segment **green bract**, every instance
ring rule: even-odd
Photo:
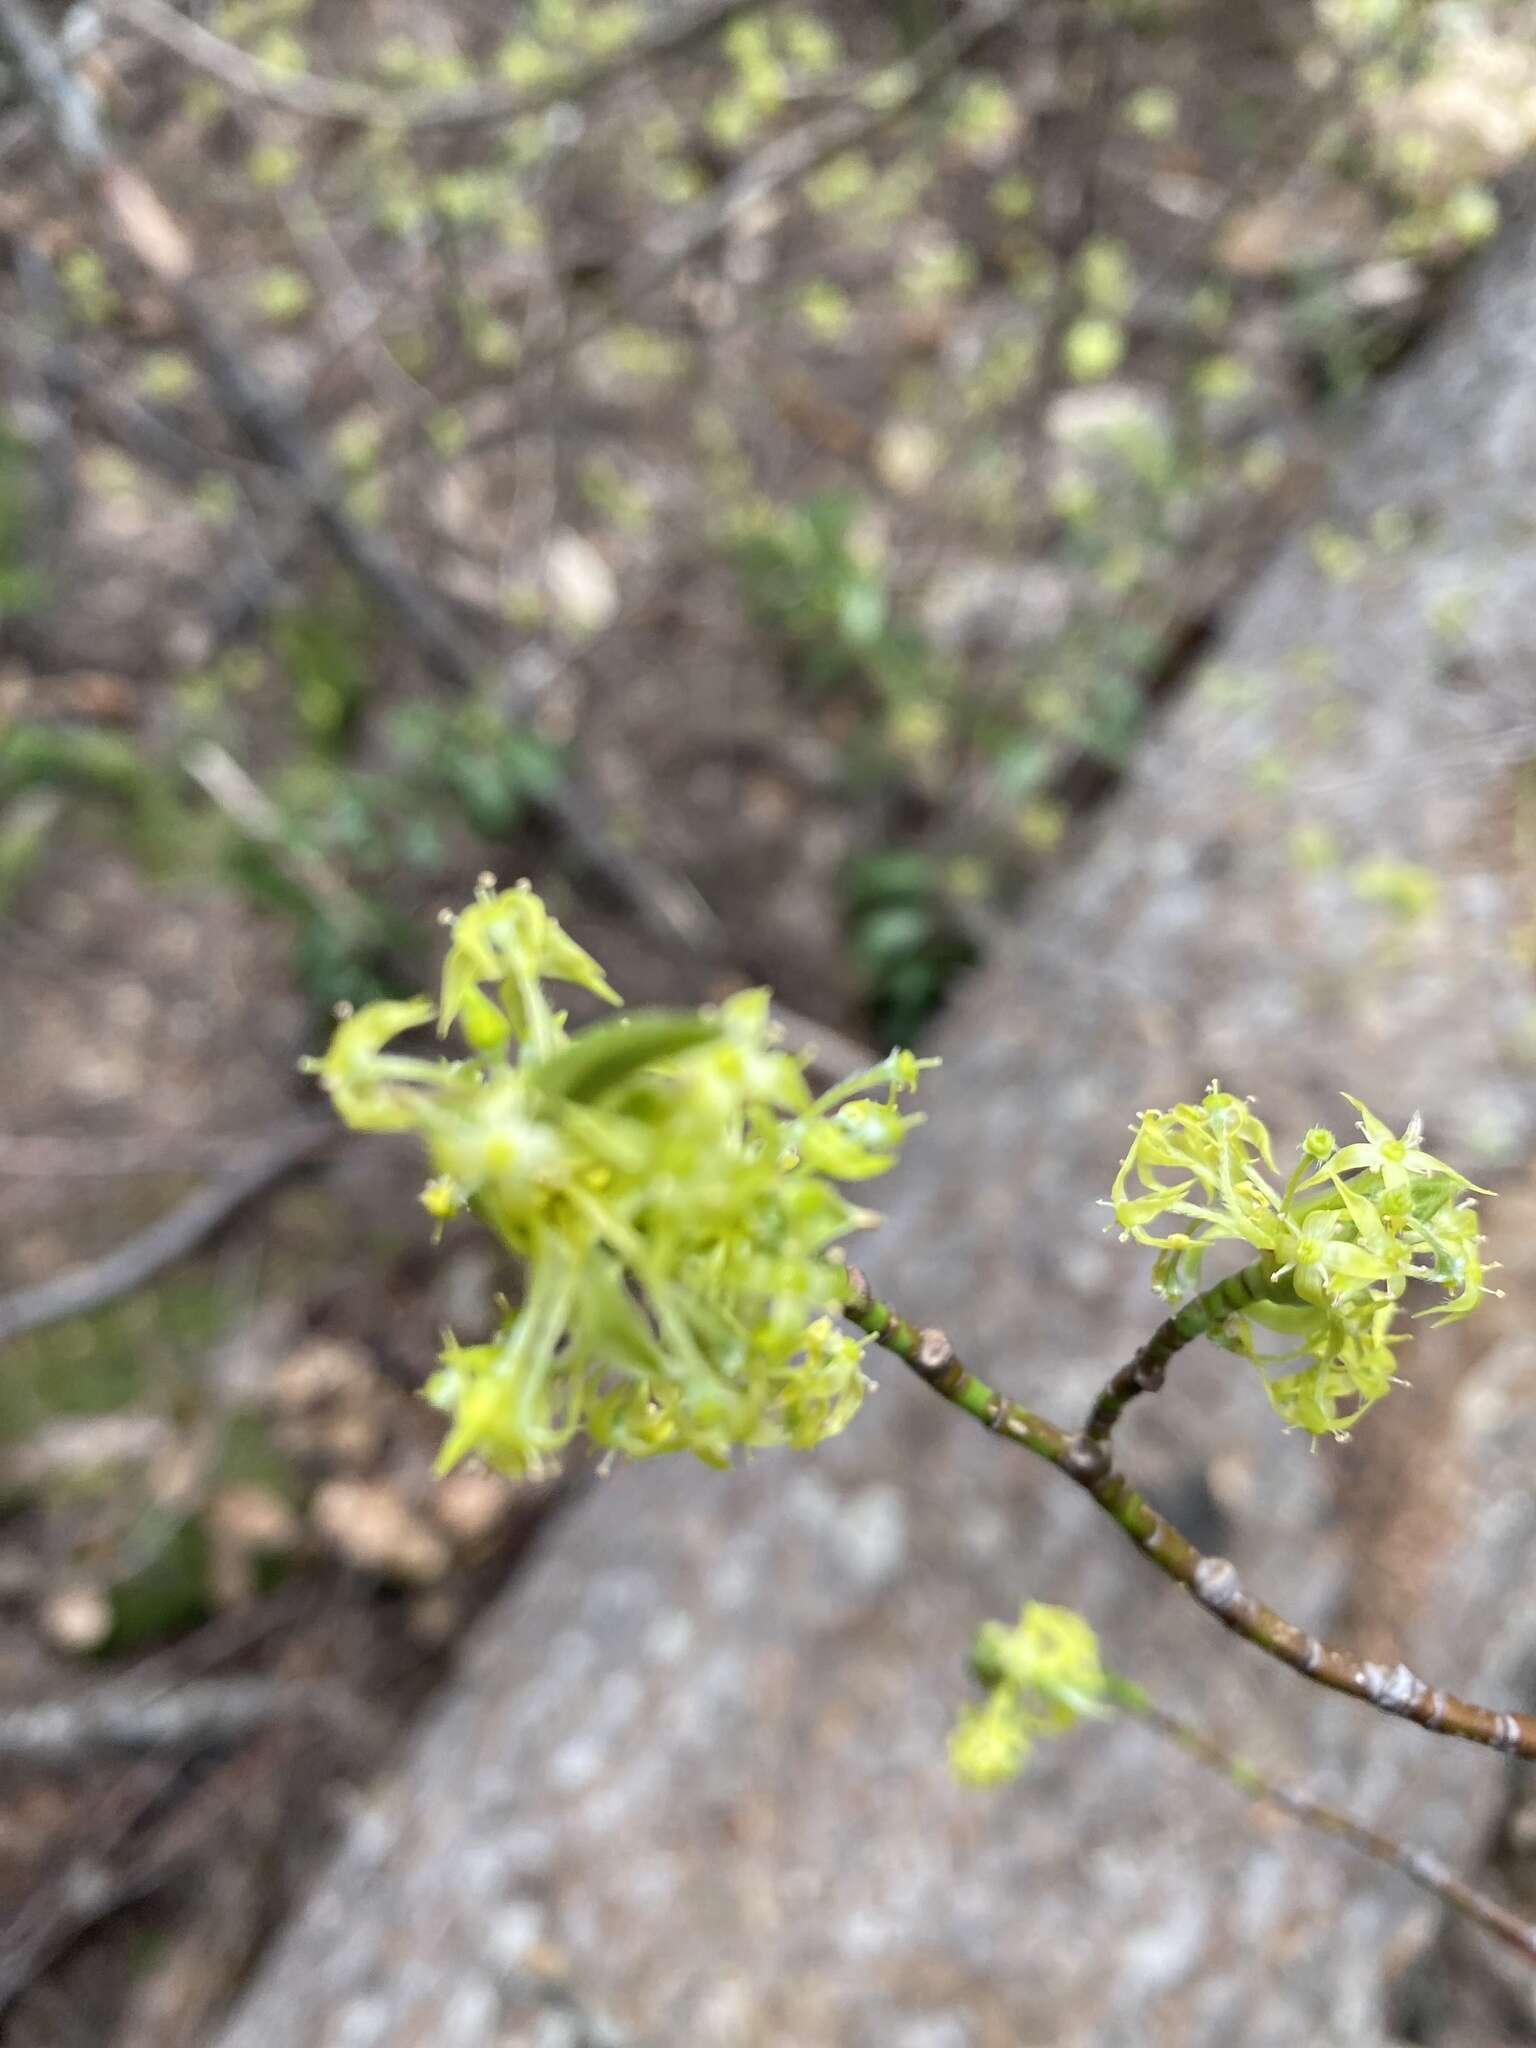
[[[1037,1737],[1062,1733],[1082,1717],[1103,1718],[1111,1712],[1111,1682],[1102,1665],[1097,1640],[1090,1625],[1071,1609],[1027,1602],[1012,1628],[994,1620],[980,1627],[972,1654],[973,1671],[987,1689],[982,1701],[962,1708],[950,1738],[949,1753],[952,1772],[964,1783],[984,1787],[1018,1775]]]
[[[748,991],[701,1012],[640,1011],[569,1034],[543,983],[562,980],[618,1004],[601,971],[526,886],[496,893],[487,882],[453,924],[439,1001],[376,1003],[341,1021],[317,1070],[340,1115],[356,1129],[416,1131],[433,1166],[422,1201],[439,1220],[469,1209],[520,1262],[523,1298],[488,1342],[465,1346],[449,1335],[427,1394],[453,1418],[441,1455],[445,1467],[471,1451],[514,1474],[546,1470],[576,1434],[632,1457],[682,1449],[723,1465],[736,1445],[811,1445],[843,1428],[863,1399],[862,1346],[830,1318],[843,1286],[831,1247],[876,1219],[833,1185],[886,1172],[915,1118],[897,1107],[924,1063],[903,1051],[815,1098],[799,1061],[776,1047],[766,991]],[[465,1058],[423,1058],[387,1050],[398,1033],[433,1020],[467,1041]]]
[[[1268,1394],[1280,1417],[1313,1433],[1341,1435],[1388,1390],[1394,1375],[1394,1348],[1406,1340],[1392,1325],[1409,1281],[1442,1289],[1446,1299],[1421,1312],[1442,1321],[1470,1313],[1485,1292],[1474,1187],[1463,1175],[1422,1150],[1418,1118],[1397,1136],[1356,1098],[1345,1096],[1358,1113],[1361,1141],[1339,1146],[1330,1131],[1314,1127],[1301,1143],[1297,1165],[1280,1188],[1268,1133],[1246,1104],[1214,1087],[1200,1102],[1143,1112],[1113,1187],[1112,1204],[1123,1235],[1158,1249],[1153,1286],[1172,1301],[1198,1292],[1207,1250],[1228,1239],[1267,1255],[1268,1276],[1260,1296],[1210,1330],[1212,1337],[1263,1367]],[[1258,1330],[1289,1340],[1286,1349],[1259,1349]],[[1304,1358],[1309,1364],[1276,1376],[1271,1368]]]

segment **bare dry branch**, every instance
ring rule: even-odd
[[[73,1316],[92,1312],[133,1291],[202,1244],[249,1200],[334,1141],[338,1131],[329,1119],[316,1119],[291,1128],[256,1148],[253,1153],[142,1232],[102,1258],[0,1299],[0,1342]]]
[[[1342,1841],[1373,1860],[1397,1870],[1410,1881],[1514,1951],[1528,1967],[1536,1963],[1536,1927],[1455,1874],[1435,1853],[1412,1846],[1365,1824],[1298,1789],[1272,1779],[1196,1727],[1159,1707],[1136,1688],[1127,1703],[1132,1714],[1257,1803],[1270,1805],[1313,1830]]]
[[[108,1794],[90,1847],[70,1856],[61,1869],[44,1875],[0,1931],[0,2019],[35,1979],[85,1931],[125,1905],[154,1891],[179,1869],[193,1845],[179,1842],[169,1853],[139,1850],[134,1838],[169,1793],[178,1773],[175,1764],[147,1762],[132,1767]]]
[[[269,796],[224,748],[208,740],[192,746],[183,757],[184,770],[244,836],[269,849],[275,860],[305,894],[340,923],[365,931],[373,921],[372,909],[320,851],[295,843],[285,828],[282,815]]]
[[[908,61],[875,71],[852,88],[848,101],[770,141],[708,196],[665,217],[619,274],[618,293],[621,309],[646,296],[711,245],[745,212],[802,180],[834,156],[858,146],[922,102],[986,36],[1020,14],[1023,0],[971,0]]]
[[[75,1134],[0,1135],[0,1177],[56,1179],[137,1176],[225,1167],[280,1136],[297,1136],[315,1127],[314,1118],[303,1118],[262,1134],[146,1131],[97,1137]]]
[[[369,1719],[360,1702],[343,1688],[319,1682],[258,1677],[206,1679],[155,1690],[125,1685],[96,1686],[78,1696],[0,1709],[0,1761],[33,1766],[73,1765],[102,1754],[179,1752],[231,1745],[276,1722],[310,1718],[355,1731]]]
[[[108,0],[107,13],[240,95],[297,115],[349,126],[375,126],[395,130],[454,129],[505,122],[533,115],[557,104],[586,98],[645,64],[682,55],[761,0],[719,0],[662,15],[611,55],[577,70],[558,72],[537,87],[522,88],[496,83],[445,93],[393,94],[351,81],[279,73],[162,0]]]

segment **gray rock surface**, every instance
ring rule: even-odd
[[[849,1435],[814,1457],[764,1457],[725,1479],[678,1463],[618,1472],[550,1528],[531,1564],[495,1607],[397,1773],[364,1798],[334,1861],[222,2036],[222,2048],[589,2048],[600,2042],[695,2048],[1132,2048],[1377,2043],[1399,2038],[1438,1929],[1435,1908],[1401,1880],[1251,1808],[1133,1725],[1050,1744],[1016,1788],[981,1797],[949,1782],[942,1750],[974,1624],[1034,1596],[1081,1607],[1115,1663],[1259,1758],[1461,1864],[1476,1863],[1509,1789],[1498,1760],[1320,1694],[1227,1636],[1132,1553],[1073,1489],[882,1365],[882,1385]],[[950,1060],[865,1260],[877,1284],[919,1321],[939,1321],[982,1373],[1065,1419],[1154,1319],[1144,1254],[1105,1235],[1099,1208],[1133,1110],[1221,1080],[1253,1094],[1289,1143],[1348,1087],[1397,1120],[1422,1107],[1433,1143],[1507,1191],[1492,1220],[1512,1299],[1456,1334],[1420,1336],[1401,1390],[1347,1448],[1283,1437],[1244,1367],[1205,1347],[1124,1425],[1125,1461],[1169,1513],[1296,1619],[1494,1703],[1532,1705],[1536,1336],[1521,1334],[1536,1277],[1526,1185],[1536,1119],[1536,1012],[1517,937],[1531,917],[1520,762],[1535,749],[1536,235],[1514,226],[1434,342],[1375,402],[1323,518],[1367,547],[1353,581],[1329,581],[1300,534],[1258,583],[1207,678],[1171,711],[1088,848],[969,991],[943,1035]],[[1379,859],[1428,864],[1443,878],[1440,904],[1417,920],[1365,899]]]

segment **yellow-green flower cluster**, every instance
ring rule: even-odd
[[[1393,1384],[1395,1348],[1406,1340],[1393,1323],[1410,1281],[1438,1288],[1447,1298],[1420,1312],[1441,1321],[1469,1314],[1485,1292],[1475,1189],[1464,1176],[1422,1149],[1419,1119],[1396,1135],[1355,1097],[1345,1096],[1358,1113],[1360,1140],[1339,1145],[1332,1132],[1318,1127],[1305,1134],[1296,1166],[1280,1187],[1268,1132],[1246,1103],[1214,1086],[1199,1103],[1143,1112],[1112,1189],[1112,1205],[1123,1235],[1158,1249],[1152,1284],[1171,1301],[1198,1293],[1205,1254],[1216,1243],[1238,1241],[1268,1256],[1268,1276],[1258,1298],[1209,1329],[1208,1335],[1263,1367],[1270,1400],[1287,1424],[1341,1437]],[[1256,1330],[1288,1338],[1288,1348],[1260,1350]],[[1272,1368],[1304,1359],[1301,1369],[1276,1375]]]
[[[978,1633],[972,1655],[973,1670],[986,1689],[983,1699],[962,1708],[949,1741],[950,1766],[958,1780],[971,1786],[990,1786],[1018,1775],[1038,1737],[1060,1734],[1084,1717],[1103,1718],[1111,1714],[1111,1682],[1102,1665],[1097,1640],[1089,1624],[1071,1609],[1032,1602],[1024,1605],[1015,1626],[989,1620]]]
[[[842,1283],[829,1249],[874,1219],[836,1186],[886,1172],[915,1118],[897,1106],[924,1064],[904,1051],[814,1098],[800,1063],[775,1045],[766,990],[748,991],[701,1012],[635,1011],[570,1034],[543,985],[562,981],[618,1004],[601,970],[526,886],[498,892],[487,881],[453,924],[439,1001],[378,1002],[341,1021],[317,1070],[342,1118],[359,1130],[416,1132],[433,1166],[422,1200],[439,1220],[469,1209],[520,1263],[523,1296],[487,1343],[446,1341],[427,1394],[453,1418],[441,1455],[444,1466],[471,1452],[514,1474],[546,1470],[576,1435],[629,1457],[684,1449],[720,1466],[738,1445],[811,1445],[843,1428],[862,1402],[861,1344],[832,1322]],[[466,1041],[464,1058],[427,1058],[390,1049],[398,1034],[433,1021]]]

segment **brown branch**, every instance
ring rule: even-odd
[[[1269,1287],[1274,1258],[1268,1253],[1195,1297],[1165,1320],[1125,1365],[1115,1373],[1095,1398],[1084,1427],[1084,1436],[1108,1447],[1115,1424],[1129,1403],[1142,1394],[1158,1391],[1163,1384],[1168,1363],[1178,1351],[1263,1295]]]
[[[557,104],[588,97],[642,65],[681,56],[762,0],[713,0],[686,10],[664,12],[614,54],[581,68],[561,70],[531,89],[491,83],[444,93],[390,93],[356,82],[302,74],[281,74],[162,0],[108,0],[107,13],[240,95],[300,116],[348,126],[403,130],[456,129],[511,121],[539,113]]]
[[[202,1244],[241,1207],[300,1163],[335,1142],[336,1128],[329,1118],[304,1122],[259,1145],[247,1157],[136,1236],[98,1260],[0,1298],[0,1342],[73,1316],[90,1313],[137,1289]]]
[[[138,1838],[171,1795],[179,1772],[174,1764],[148,1762],[134,1766],[108,1794],[93,1818],[97,1840],[66,1859],[56,1871],[40,1873],[17,1910],[0,1928],[0,2021],[29,1986],[86,1930],[126,1905],[149,1895],[181,1868],[196,1846],[182,1838],[169,1850],[155,1843],[140,1847]]]
[[[191,1779],[180,1764],[148,1760],[132,1765],[106,1797],[104,1816],[92,1813],[94,1839],[35,1884],[17,1913],[0,1929],[0,2021],[36,1979],[90,1929],[129,1905],[146,1899],[240,1829],[278,1764],[292,1770],[299,1760],[293,1730],[277,1724],[203,1781]]]
[[[1456,1875],[1432,1852],[1416,1848],[1360,1822],[1301,1791],[1271,1779],[1246,1760],[1232,1754],[1203,1731],[1154,1704],[1138,1686],[1115,1687],[1116,1700],[1145,1724],[1259,1804],[1268,1804],[1314,1830],[1344,1842],[1366,1856],[1397,1871],[1452,1910],[1464,1916],[1518,1954],[1528,1966],[1536,1964],[1536,1927]]]
[[[1224,1627],[1316,1684],[1351,1697],[1424,1728],[1528,1759],[1536,1759],[1536,1714],[1491,1709],[1430,1686],[1402,1662],[1387,1667],[1325,1643],[1271,1609],[1246,1590],[1231,1560],[1204,1554],[1114,1469],[1107,1446],[1082,1434],[1071,1434],[991,1387],[963,1365],[942,1330],[916,1327],[871,1293],[863,1273],[850,1266],[843,1314],[943,1397],[994,1432],[1023,1446],[1074,1481],[1160,1571],[1183,1588]]]

